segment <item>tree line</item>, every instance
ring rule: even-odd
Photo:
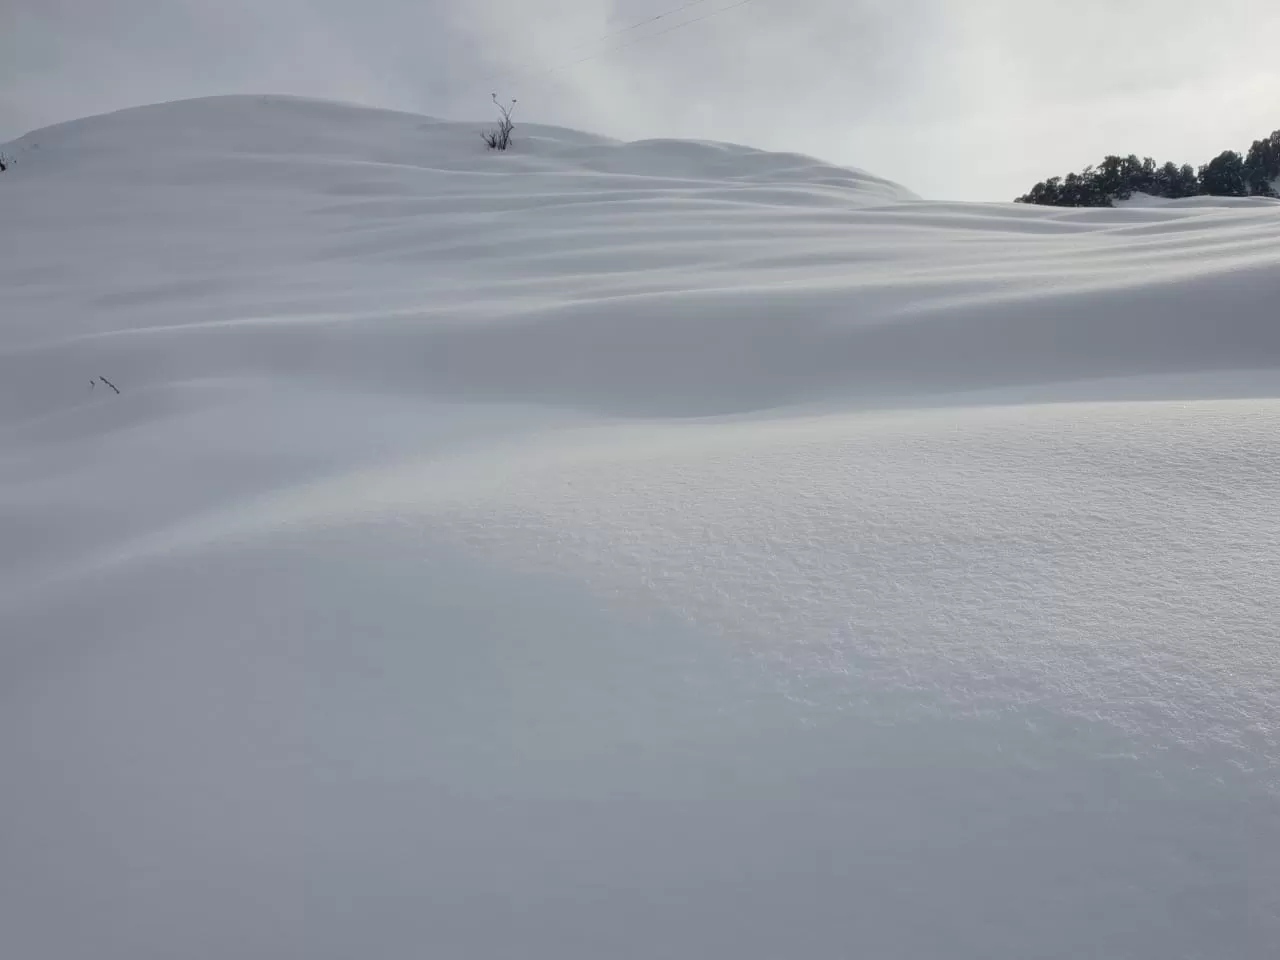
[[[1171,198],[1199,196],[1278,196],[1277,183],[1280,178],[1280,129],[1265,139],[1255,141],[1245,156],[1229,149],[1197,169],[1188,164],[1179,165],[1169,162],[1159,166],[1151,157],[1108,155],[1099,165],[1086,167],[1084,171],[1042,181],[1014,202],[1045,205],[1107,207],[1117,200],[1127,200],[1135,193]]]

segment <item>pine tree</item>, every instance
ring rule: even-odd
[[[1225,151],[1198,170],[1187,164],[1179,166],[1171,162],[1158,166],[1151,157],[1108,155],[1097,167],[1089,166],[1080,172],[1052,178],[1037,184],[1016,202],[1063,206],[1111,206],[1114,201],[1127,199],[1137,192],[1176,199],[1204,194],[1220,196],[1280,196],[1280,133],[1280,129],[1265,139],[1254,142],[1245,157],[1234,151]]]
[[[1196,170],[1189,164],[1184,164],[1179,168],[1177,181],[1171,197],[1180,198],[1196,196],[1200,194],[1200,183]]]
[[[1125,162],[1119,155],[1108,155],[1098,167],[1094,179],[1094,187],[1097,194],[1106,199],[1109,206],[1111,199],[1128,199],[1129,195],[1125,188],[1126,173]]]
[[[1249,191],[1245,176],[1244,160],[1238,152],[1227,150],[1200,169],[1199,180],[1202,193],[1214,196],[1246,196]]]
[[[1268,139],[1254,141],[1244,161],[1246,183],[1251,194],[1267,196],[1277,196],[1276,185],[1280,178],[1280,130],[1276,130]]]

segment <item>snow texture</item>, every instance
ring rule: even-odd
[[[1102,210],[924,202],[891,182],[810,159],[715,143],[614,141],[521,123],[512,153],[487,153],[476,126],[284,97],[236,97],[146,107],[39,131],[3,148],[17,161],[0,182],[0,822],[0,924],[7,956],[25,958],[534,957],[1263,958],[1280,940],[1280,203],[1212,198]]]

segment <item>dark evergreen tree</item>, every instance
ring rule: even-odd
[[[1118,199],[1128,199],[1130,194],[1125,190],[1126,174],[1125,162],[1119,155],[1108,155],[1097,168],[1093,181],[1094,190],[1101,196],[1107,198],[1109,206],[1111,200]]]
[[[1109,155],[1096,167],[1087,167],[1081,172],[1040,182],[1015,202],[1062,206],[1111,206],[1115,200],[1128,200],[1135,192],[1176,199],[1204,194],[1223,196],[1245,196],[1249,195],[1280,196],[1280,133],[1279,129],[1266,139],[1255,141],[1245,157],[1234,151],[1226,151],[1197,170],[1188,164],[1179,166],[1171,162],[1159,166],[1151,157]]]
[[[1196,170],[1189,164],[1184,164],[1177,170],[1177,175],[1172,182],[1171,190],[1168,196],[1175,199],[1200,195],[1200,184]]]
[[[1019,198],[1016,202],[1044,205],[1061,205],[1062,189],[1062,177],[1052,177],[1047,180],[1036,184],[1027,195]]]
[[[1157,169],[1154,159],[1150,157],[1143,158],[1140,162],[1136,155],[1131,155],[1125,159],[1123,166],[1123,172],[1125,180],[1125,188],[1129,194],[1138,193],[1157,195],[1158,186],[1156,177]]]
[[[1069,174],[1064,178],[1054,177],[1036,184],[1026,195],[1018,198],[1016,202],[1049,205],[1072,206],[1110,206],[1116,200],[1128,199],[1136,192],[1164,196],[1176,191],[1181,171],[1175,164],[1166,164],[1164,168],[1159,168],[1151,157],[1140,159],[1135,155],[1124,157],[1112,155],[1105,158],[1098,167],[1088,166],[1082,172]],[[1190,179],[1195,182],[1195,171],[1185,168],[1190,171]]]
[[[1081,206],[1085,191],[1085,177],[1076,173],[1069,173],[1064,180],[1062,191],[1062,205],[1069,206]]]
[[[1246,183],[1251,194],[1269,196],[1277,196],[1276,184],[1280,179],[1280,130],[1276,130],[1268,139],[1254,141],[1244,161]]]
[[[1249,193],[1245,175],[1244,160],[1238,152],[1227,150],[1201,168],[1199,173],[1200,189],[1203,194],[1215,196],[1245,196]]]

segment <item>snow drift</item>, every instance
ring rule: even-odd
[[[1261,200],[1081,210],[926,202],[872,174],[720,143],[626,143],[522,124],[513,153],[486,153],[475,126],[293,98],[231,97],[142,108],[38,131],[4,148],[18,160],[0,184],[0,623],[0,929],[22,957],[679,956],[1262,957],[1280,935],[1280,600],[1280,310],[1280,203]]]

